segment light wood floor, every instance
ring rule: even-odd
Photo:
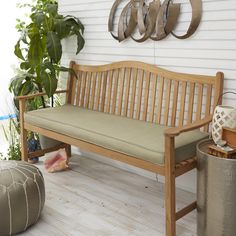
[[[46,202],[42,216],[38,223],[26,231],[22,236],[88,236],[127,236],[160,236],[165,235],[164,212],[164,202],[163,197],[164,187],[161,183],[106,165],[84,157],[74,156],[71,162],[72,170],[49,175],[44,169],[42,162],[36,165],[43,171],[46,187]],[[193,212],[177,222],[177,235],[184,236],[196,235],[196,212]],[[181,190],[177,190],[178,208],[191,201],[196,197],[192,194]]]

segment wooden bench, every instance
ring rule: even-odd
[[[27,130],[33,131],[68,144],[66,151],[70,152],[70,145],[74,145],[86,150],[94,152],[129,164],[165,176],[166,227],[166,236],[172,236],[176,235],[176,221],[196,208],[196,201],[176,213],[175,178],[197,167],[196,166],[195,152],[187,155],[186,149],[180,149],[181,137],[185,137],[185,141],[195,133],[200,135],[199,129],[208,133],[214,107],[220,102],[223,85],[223,73],[219,72],[214,76],[206,76],[171,72],[146,63],[131,61],[124,61],[107,65],[95,66],[80,65],[71,61],[70,66],[79,75],[77,80],[73,75],[69,76],[66,90],[57,92],[66,93],[66,106],[62,106],[63,112],[58,108],[49,108],[26,113],[26,101],[36,96],[46,95],[42,93],[18,97],[20,104],[21,139],[22,145],[22,160],[27,161],[29,156],[27,152]],[[156,142],[157,146],[164,145],[157,152],[157,161],[154,154],[149,146],[149,142]],[[130,139],[129,135],[139,142],[137,146]],[[130,128],[135,127],[134,134],[125,130]],[[78,111],[78,122],[72,119]],[[49,121],[43,122],[44,117],[48,117]],[[65,125],[69,130],[63,131]],[[160,136],[155,139],[155,133]],[[52,127],[47,127],[50,122]],[[158,130],[162,131],[161,137]],[[195,141],[190,145],[195,146]],[[107,130],[105,122],[109,126]],[[142,152],[148,155],[142,156]],[[198,139],[203,137],[198,135]]]

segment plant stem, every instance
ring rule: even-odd
[[[54,96],[52,94],[51,101],[51,107],[54,107]],[[50,57],[50,62],[53,67],[53,61]]]
[[[45,100],[43,96],[41,96],[41,97],[43,108],[46,108]],[[38,84],[38,88],[39,92],[43,92],[43,90],[40,84]]]
[[[54,107],[54,96],[52,94],[51,101],[51,107]]]

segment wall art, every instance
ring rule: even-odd
[[[116,0],[111,8],[108,25],[108,29],[111,34],[114,38],[120,42],[130,37],[135,41],[140,43],[145,41],[150,38],[155,41],[159,41],[165,38],[170,34],[179,39],[185,39],[189,37],[194,34],[200,23],[202,14],[202,0],[190,0],[192,11],[192,15],[190,24],[185,34],[181,35],[177,35],[174,31],[177,24],[180,13],[181,3],[174,3],[173,0],[165,0],[162,2],[159,0],[154,0],[148,3],[144,0],[130,0],[123,8],[119,17],[117,34],[116,36],[114,32],[114,19],[116,15],[118,9],[121,4],[124,0]],[[137,30],[140,35],[138,38],[135,33]]]

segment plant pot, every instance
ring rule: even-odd
[[[63,143],[57,140],[53,139],[52,139],[48,137],[44,136],[40,134],[39,133],[39,138],[41,147],[42,149],[46,149],[58,146],[59,145]]]

